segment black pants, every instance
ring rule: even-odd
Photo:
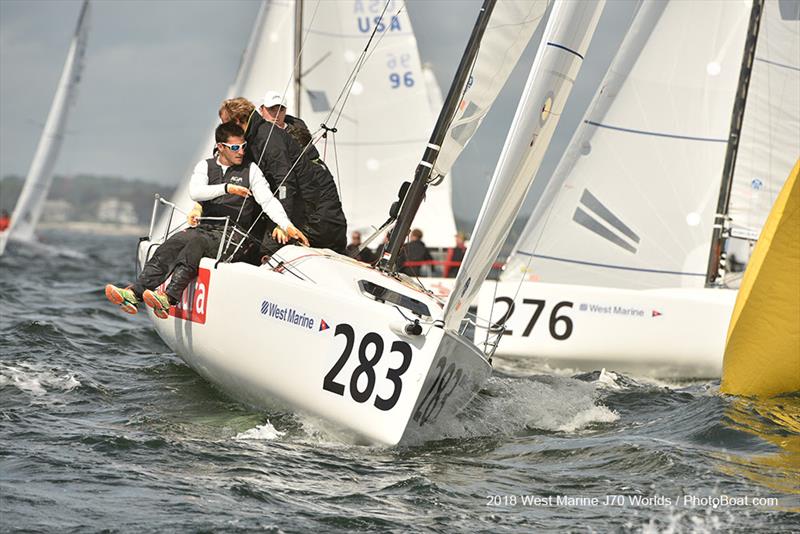
[[[170,283],[165,292],[171,304],[177,303],[181,298],[183,291],[196,277],[200,262],[203,257],[209,257],[216,258],[223,235],[223,226],[202,225],[195,228],[196,232],[188,241],[177,256]],[[235,234],[230,243],[224,248],[221,258],[227,261],[239,261],[250,253],[251,242],[247,240],[240,234]]]
[[[165,281],[172,270],[181,251],[197,233],[195,228],[188,228],[170,236],[163,244],[159,246],[153,256],[144,266],[132,288],[138,299],[141,300],[143,292],[147,289],[153,290]]]

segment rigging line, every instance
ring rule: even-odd
[[[309,23],[309,28],[305,33],[300,50],[296,56],[293,68],[285,85],[282,94],[282,100],[285,101],[289,86],[294,82],[294,72],[296,71],[299,64],[302,53],[305,48],[308,38],[310,32],[309,31],[313,24],[321,0],[318,0]],[[265,153],[266,148],[272,135],[274,129],[276,125],[273,121],[268,134],[266,142],[259,157],[257,164],[260,167],[262,161]],[[253,111],[258,113],[258,107]],[[299,103],[295,103],[295,105],[299,105]]]
[[[266,202],[268,203],[273,200],[280,202],[276,197],[276,195],[293,171],[308,149],[311,143],[310,142],[304,145],[300,153],[293,163],[291,167],[272,193],[271,198]],[[246,233],[248,237],[255,226],[261,214],[265,214],[264,208],[259,204],[261,211],[258,216],[257,215]],[[241,245],[241,241],[234,251],[233,254],[237,252]],[[290,221],[294,226],[294,221]],[[275,125],[273,122],[273,128]]]
[[[497,287],[499,283],[499,280],[495,282],[492,300],[492,304],[490,308],[489,319],[489,326],[491,327],[492,322],[491,319],[493,317],[493,313],[496,302],[497,292]],[[486,334],[484,342],[484,352],[489,343],[490,332],[491,328],[486,328]],[[476,318],[477,320],[477,313]]]
[[[364,64],[366,53],[369,48],[386,11],[391,0],[387,0],[383,10],[365,46],[354,65],[349,75],[327,117],[326,122],[330,121],[336,111],[337,106],[341,103],[344,97],[346,103],[346,98],[349,94],[360,70]],[[337,122],[342,113],[344,106],[342,102],[336,121]]]
[[[330,50],[326,53],[315,62],[307,69],[301,73],[301,78],[304,78],[329,57],[333,54]]]
[[[391,0],[386,0],[383,10],[366,44],[364,49],[361,53],[337,98],[328,115],[325,122],[329,122],[343,98],[349,94],[357,75],[364,63],[364,59],[378,29],[380,21],[381,23]],[[339,117],[341,116],[344,106],[343,102],[339,113]]]
[[[336,137],[335,132],[332,136],[332,140],[335,166],[337,175],[337,184],[339,192],[340,198],[340,202],[342,199],[342,192],[339,180],[340,173],[339,166],[338,155],[338,151],[336,143]]]
[[[377,32],[378,24],[376,23],[372,33],[364,49],[340,94],[331,110],[326,121],[329,122],[343,96],[349,96],[350,91],[357,75],[360,71],[365,61],[365,56]],[[301,158],[308,148],[308,143],[303,149],[272,195],[273,200],[276,194],[292,172]],[[320,1],[318,0],[313,13],[308,29],[305,33],[301,50],[297,57],[296,62],[298,61],[307,42],[308,36],[318,9]],[[259,167],[276,124],[272,122],[266,142],[259,157],[257,164]],[[379,20],[382,21],[391,0],[387,0]],[[284,88],[283,97],[284,98],[292,81],[291,77],[287,82]],[[338,121],[341,116],[347,99],[345,97],[336,120]],[[339,171],[338,166],[338,157],[336,157],[335,140],[334,136],[334,149],[336,160],[337,176]],[[247,233],[249,235],[255,225],[255,221],[248,230]],[[260,213],[264,213],[263,206]],[[239,249],[238,245],[234,253]],[[383,36],[378,41],[379,43]]]
[[[273,200],[280,202],[276,197],[277,193],[291,174],[299,161],[305,153],[309,145],[306,145],[301,152],[282,180],[278,185],[270,198],[267,202],[267,204]],[[261,214],[265,214],[264,207],[261,205],[261,211],[258,216],[256,216],[253,222],[246,232],[246,235],[250,235],[258,220]],[[237,246],[233,253],[234,255],[241,246],[241,241]],[[294,222],[290,220],[290,222],[294,227]]]
[[[377,49],[383,39],[384,39],[388,32],[384,31],[372,49],[367,55],[367,52],[372,38],[371,36],[370,41],[362,54],[362,58],[358,65],[350,84],[351,88],[355,83],[356,79],[366,63],[370,59]],[[350,95],[352,91],[348,90],[345,94],[342,104],[333,126],[336,127],[342,115]],[[402,12],[402,6],[394,16],[396,17]],[[384,14],[388,6],[390,0],[387,0],[387,3],[384,9]],[[377,30],[378,24],[376,24],[375,30]],[[383,17],[383,13],[381,14],[381,21]]]

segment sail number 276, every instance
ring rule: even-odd
[[[549,332],[552,337],[557,340],[566,340],[572,335],[573,329],[573,320],[561,310],[572,308],[573,303],[568,301],[561,301],[554,305],[549,316],[548,327]],[[547,304],[544,300],[534,299],[523,299],[522,304],[533,306],[533,312],[521,336],[526,337],[530,336],[532,331]],[[507,307],[506,311],[493,326],[496,328],[507,323],[516,310],[516,306],[514,301],[511,297],[502,296],[495,299],[495,303],[504,303]],[[504,335],[513,335],[512,329],[505,329]]]
[[[368,332],[360,341],[357,354],[359,362],[353,371],[349,381],[349,394],[356,402],[361,403],[367,402],[371,398],[375,388],[377,379],[375,367],[383,356],[385,343],[380,334],[373,332]],[[402,389],[402,376],[409,368],[412,358],[412,350],[409,344],[400,340],[395,340],[390,346],[390,353],[398,353],[402,355],[403,359],[399,367],[388,369],[385,378],[392,382],[393,388],[391,395],[387,398],[376,395],[373,405],[381,410],[387,411],[394,407],[400,397]],[[345,337],[345,348],[334,365],[324,377],[323,389],[341,396],[345,395],[345,385],[335,380],[351,356],[356,340],[356,335],[352,325],[341,323],[336,326],[334,337],[341,335]]]

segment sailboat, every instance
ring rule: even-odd
[[[749,2],[660,2],[645,0],[640,6],[629,32],[509,259],[502,281],[480,295],[479,309],[496,327],[505,326],[496,354],[514,358],[534,358],[551,366],[583,369],[607,367],[631,373],[664,376],[720,377],[727,327],[737,292],[723,287],[726,241],[756,239],[769,209],[800,151],[800,3],[773,0]]]
[[[456,282],[457,291],[446,304],[428,294],[410,278],[396,273],[397,253],[419,207],[431,176],[437,180],[437,161],[449,166],[473,133],[463,129],[464,124],[477,125],[503,84],[494,75],[500,66],[510,74],[517,38],[523,41],[520,52],[545,12],[547,1],[504,2],[485,0],[454,80],[416,170],[414,180],[402,202],[393,237],[379,269],[328,251],[286,245],[276,255],[278,264],[258,267],[211,258],[202,259],[196,284],[184,294],[184,301],[170,310],[170,317],[161,321],[148,312],[160,337],[193,369],[232,396],[257,406],[274,405],[275,399],[297,410],[308,412],[340,426],[369,443],[392,445],[460,412],[487,379],[491,370],[487,355],[460,332],[465,310],[463,303],[485,278],[497,237],[507,232],[528,186],[550,140],[597,23],[602,3],[557,0],[552,7],[528,81],[476,228],[471,249]],[[147,239],[138,248],[143,261],[152,247]],[[501,202],[509,192],[520,194],[516,203]],[[488,42],[489,28],[500,40]]]
[[[75,99],[82,72],[88,33],[90,9],[89,0],[85,0],[82,5],[65,63],[47,119],[19,198],[12,215],[10,226],[6,231],[0,233],[0,255],[3,254],[9,240],[31,243],[35,241],[35,229],[41,217],[48,191],[52,182],[54,168],[63,139],[69,109]]]

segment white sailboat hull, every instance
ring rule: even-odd
[[[499,343],[494,356],[509,358],[529,358],[552,367],[591,370],[605,368],[639,376],[676,377],[720,377],[727,328],[736,296],[736,291],[721,289],[679,289],[633,290],[524,281],[520,282],[485,283],[479,298],[478,315],[495,323],[509,312],[509,304],[513,302],[513,308],[506,320],[506,331]],[[477,343],[486,337],[486,329],[477,328],[475,337]]]
[[[285,406],[319,416],[338,425],[367,442],[391,445],[429,425],[452,416],[465,406],[490,374],[490,367],[482,353],[470,343],[436,326],[426,326],[421,336],[402,335],[403,315],[414,318],[410,310],[374,300],[362,293],[357,282],[363,279],[414,299],[428,306],[434,318],[441,315],[441,304],[407,285],[333,252],[287,246],[278,253],[290,265],[282,272],[241,263],[216,263],[209,258],[202,261],[197,282],[185,292],[183,304],[170,310],[170,318],[161,321],[148,311],[159,335],[191,368],[232,397],[257,407]],[[140,259],[144,261],[149,242],[140,246]]]

